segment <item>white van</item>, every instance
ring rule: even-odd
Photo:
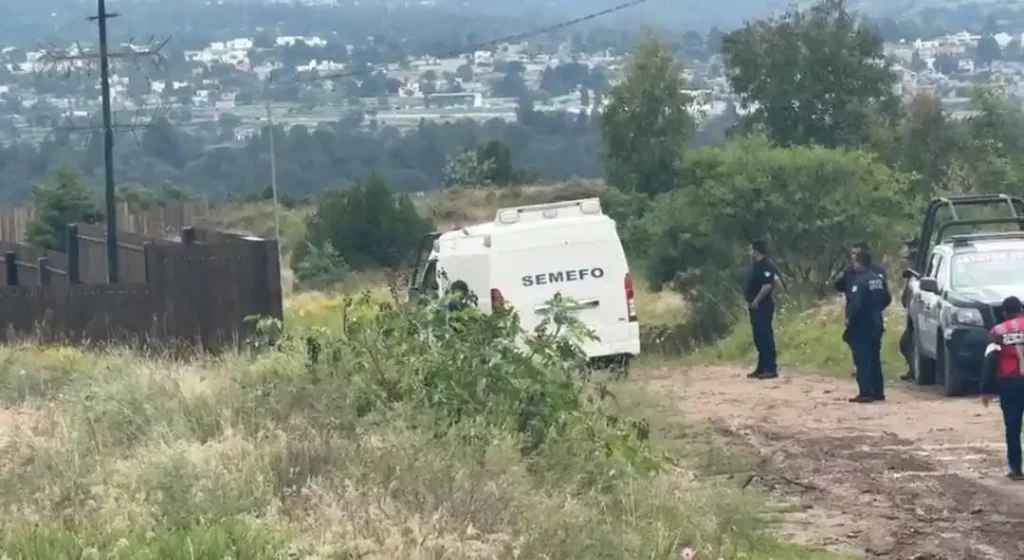
[[[591,359],[615,358],[627,364],[630,358],[640,353],[639,330],[632,279],[614,220],[603,213],[599,199],[590,199],[499,209],[494,221],[439,234],[431,234],[424,241],[412,281],[412,293],[443,293],[451,283],[461,279],[477,297],[480,309],[486,311],[510,306],[518,312],[523,328],[529,332],[543,320],[550,300],[557,293],[575,301],[578,317],[600,340],[584,342],[583,349]]]

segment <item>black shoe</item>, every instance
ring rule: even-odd
[[[1007,477],[1012,481],[1024,481],[1024,474],[1015,472],[1009,472],[1011,473],[1007,473]]]
[[[779,374],[776,372],[763,372],[756,378],[762,380],[767,380],[779,378]]]
[[[848,402],[853,403],[858,403],[862,404],[867,403],[871,403],[875,402],[875,399],[869,396],[858,396],[848,400]]]
[[[881,396],[876,396],[872,397],[875,402],[884,402],[886,401],[886,397],[883,395]]]
[[[764,372],[763,371],[755,370],[747,375],[747,378],[752,379],[758,379],[762,376]]]
[[[915,375],[911,372],[907,372],[899,377],[900,381],[910,382],[915,380]]]

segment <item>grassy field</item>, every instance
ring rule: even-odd
[[[775,320],[774,329],[779,356],[779,367],[783,370],[797,369],[806,372],[830,375],[848,375],[853,371],[852,359],[849,349],[841,339],[844,328],[842,299],[835,299],[829,303],[806,309],[782,307]],[[757,360],[749,325],[741,323],[734,330],[732,334],[713,346],[703,349],[689,359],[696,361],[736,363],[746,360],[752,365]],[[899,341],[905,316],[903,308],[896,302],[886,311],[886,330],[883,341],[882,362],[889,381],[906,371],[906,363],[899,351]]]
[[[465,343],[445,337],[438,323],[427,340],[393,334],[421,320],[379,308],[388,296],[380,289],[359,303],[331,294],[307,294],[288,301],[289,328],[322,341],[325,360],[312,365],[300,340],[262,340],[262,352],[178,360],[117,349],[99,352],[25,345],[0,348],[0,485],[2,550],[8,558],[272,559],[288,554],[309,558],[567,558],[592,559],[676,558],[685,546],[698,551],[697,558],[836,559],[837,555],[784,544],[771,535],[771,521],[781,515],[760,496],[738,490],[736,481],[716,475],[749,467],[750,458],[729,450],[707,430],[657,413],[657,405],[626,384],[593,379],[566,384],[563,374],[574,369],[554,353],[543,352],[542,367],[513,353],[501,361],[492,360],[494,323],[483,323]],[[515,410],[550,420],[541,444],[528,454],[523,449],[525,433]],[[624,423],[640,411],[646,411],[646,422]],[[617,399],[596,400],[597,390],[617,394]],[[484,379],[502,389],[480,387]]]

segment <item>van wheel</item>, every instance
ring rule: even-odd
[[[613,370],[617,378],[623,379],[627,378],[629,374],[632,356],[627,354],[619,356],[614,360]]]
[[[628,377],[631,356],[627,355],[609,356],[600,357],[592,360],[591,367],[595,369],[605,371],[609,373],[617,379],[623,379]]]
[[[957,367],[951,353],[940,337],[940,343],[941,347],[938,353],[940,358],[939,365],[943,373],[944,391],[945,395],[951,397],[961,396],[965,394],[965,387],[961,373]]]
[[[936,371],[937,369],[935,361],[923,356],[918,335],[915,330],[913,338],[913,347],[912,360],[915,377],[915,383],[921,386],[925,386],[934,384],[936,380]]]

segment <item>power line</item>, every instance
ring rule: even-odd
[[[481,50],[485,50],[503,44],[517,42],[556,31],[594,19],[646,3],[652,0],[631,0],[603,10],[531,30],[501,37],[478,43],[466,47],[435,55],[438,58],[454,58]],[[364,74],[371,74],[380,69],[370,67],[337,73],[316,76],[311,78],[296,79],[280,82],[280,85],[292,84],[328,80],[336,80]]]

